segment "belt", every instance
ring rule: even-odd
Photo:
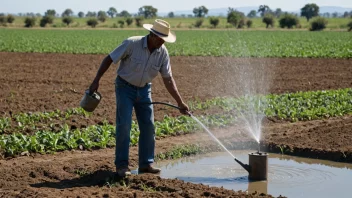
[[[144,88],[147,84],[146,84],[142,87],[136,86],[128,82],[121,77],[119,76],[117,76],[120,81],[121,81],[126,85],[136,89],[140,88]]]

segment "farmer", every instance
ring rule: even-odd
[[[115,162],[117,175],[123,177],[131,174],[128,166],[129,154],[130,134],[132,119],[132,111],[134,107],[140,131],[139,142],[139,165],[138,172],[151,173],[159,173],[160,169],[153,167],[155,143],[154,115],[153,110],[153,105],[148,103],[152,102],[151,95],[151,81],[160,73],[162,77],[164,85],[173,98],[175,99],[182,114],[189,114],[189,108],[182,99],[179,93],[175,82],[172,76],[169,54],[163,42],[175,43],[176,37],[174,33],[170,31],[170,25],[165,21],[156,18],[153,24],[145,24],[142,26],[150,32],[148,35],[131,37],[123,41],[120,45],[104,58],[97,73],[95,78],[89,88],[91,92],[97,90],[99,86],[99,81],[110,66],[113,61],[116,65],[120,61],[119,67],[117,71],[117,77],[115,81],[116,103],[116,139]]]

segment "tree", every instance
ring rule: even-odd
[[[127,25],[128,26],[129,26],[133,23],[133,19],[129,17],[127,17],[125,21],[126,21]]]
[[[240,21],[245,17],[244,13],[238,11],[233,9],[234,8],[229,8],[227,18],[227,22],[231,24],[236,27],[237,27]]]
[[[64,23],[68,26],[69,26],[69,24],[73,22],[73,18],[68,16],[67,16],[63,18],[62,21]]]
[[[263,16],[271,11],[269,7],[270,6],[264,5],[260,5],[259,10],[258,8],[258,12],[261,12],[260,16],[261,14],[262,18]]]
[[[197,7],[193,9],[194,16],[197,17],[203,17],[208,14],[208,10],[205,6],[202,6],[198,7],[197,9]]]
[[[157,12],[158,10],[152,6],[142,6],[144,7],[140,7],[139,10],[138,15],[140,16],[144,16],[144,18],[153,18],[157,16]]]
[[[302,9],[301,7],[301,16],[306,17],[307,21],[308,21],[313,17],[318,16],[319,12],[319,6],[314,3],[310,4],[306,4]]]
[[[56,12],[54,9],[50,9],[46,11],[44,15],[47,16],[54,16],[55,18]]]
[[[45,17],[44,15],[40,21],[40,27],[44,27],[48,24],[52,24],[54,20],[54,16],[50,15],[45,15]]]
[[[79,18],[83,18],[84,16],[84,14],[81,10],[78,14]]]
[[[257,11],[255,10],[251,10],[247,15],[247,17],[252,18],[256,17],[257,13]]]
[[[105,11],[99,11],[97,17],[98,15],[98,20],[102,22],[105,22],[107,17],[107,15]]]
[[[97,16],[96,12],[94,12],[88,11],[86,15],[86,17],[96,17]]]
[[[9,23],[13,23],[13,22],[15,19],[13,15],[9,14],[7,17],[7,22]]]
[[[211,26],[212,24],[215,29],[216,27],[219,23],[220,19],[219,21],[219,18],[215,17],[210,17],[209,19]]]
[[[271,27],[273,27],[275,22],[274,17],[271,13],[267,13],[269,14],[265,14],[263,18],[262,22],[266,24],[266,28],[268,28],[270,24]]]
[[[311,26],[310,31],[319,31],[325,29],[327,24],[328,24],[328,22],[325,18],[321,17],[317,17],[311,22]]]
[[[286,13],[287,14],[284,14],[282,18],[279,21],[280,26],[281,28],[285,28],[286,27],[290,29],[291,28],[294,26],[296,26],[300,23],[299,22],[298,18],[294,15]]]
[[[95,26],[99,23],[98,22],[96,18],[92,18],[87,20],[87,25],[93,27],[91,28],[97,27]]]
[[[169,12],[168,15],[169,18],[174,18],[175,14],[174,16],[174,12]]]
[[[274,12],[275,17],[280,18],[283,12],[282,12],[281,8],[277,8]]]
[[[66,9],[62,14],[61,16],[64,17],[68,17],[73,15],[73,11],[70,9]]]
[[[128,11],[124,10],[120,12],[119,16],[122,17],[131,17],[131,15]]]
[[[112,7],[111,6],[107,12],[107,13],[112,19],[117,13],[117,12],[116,8]]]
[[[34,26],[36,22],[36,18],[34,17],[26,17],[24,23],[25,23],[25,27],[29,27],[27,28],[32,27]]]

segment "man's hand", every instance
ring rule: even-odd
[[[183,102],[179,104],[178,105],[179,109],[180,107],[180,113],[182,113],[182,114],[191,116],[191,112],[189,111],[189,107]]]
[[[99,86],[99,81],[95,80],[94,80],[90,86],[89,89],[89,93],[91,94],[98,90]]]

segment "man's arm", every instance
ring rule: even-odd
[[[189,115],[189,108],[183,101],[179,93],[175,82],[172,76],[170,77],[164,77],[163,80],[165,86],[168,91],[171,95],[176,101],[178,105],[182,110],[179,111],[183,114]]]
[[[112,62],[110,55],[107,55],[103,60],[100,66],[95,78],[89,88],[89,90],[91,93],[97,90],[99,86],[99,82],[101,78],[108,69],[110,66]]]

